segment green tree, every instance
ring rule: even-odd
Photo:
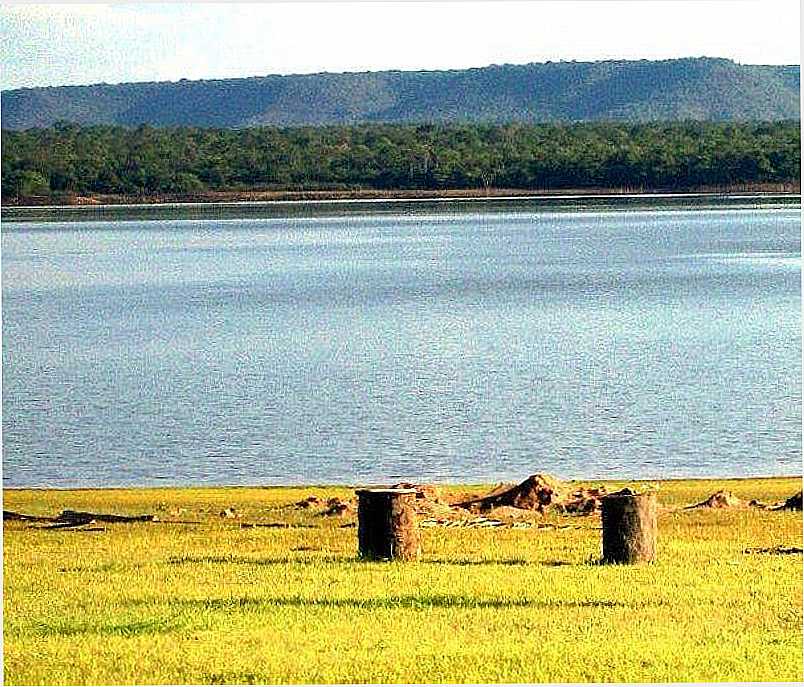
[[[8,178],[3,180],[3,191],[9,190],[10,194],[17,198],[29,196],[37,196],[46,195],[50,192],[50,187],[47,179],[39,172],[34,170],[24,169],[9,173]]]

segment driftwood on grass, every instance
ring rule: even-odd
[[[712,494],[705,500],[695,504],[685,506],[685,509],[712,508],[716,509],[729,508],[743,508],[750,505],[729,491],[721,490]]]
[[[37,516],[19,513],[13,511],[3,510],[3,520],[38,522],[54,522],[56,518],[49,516]]]
[[[802,491],[798,492],[783,502],[771,508],[771,510],[795,510],[802,511]]]
[[[113,523],[116,522],[149,522],[155,520],[155,515],[149,514],[130,516],[98,513],[68,510],[64,510],[56,519],[62,521],[74,522],[79,521],[88,523],[92,521]]]
[[[748,508],[748,507],[773,511],[784,510],[802,510],[802,492],[800,491],[783,501],[773,505],[768,505],[755,499],[748,501],[739,498],[729,491],[722,490],[712,494],[705,500],[695,504],[685,506],[684,509],[693,509],[706,508],[715,509],[738,508]]]
[[[73,529],[82,528],[81,531],[104,531],[106,528],[98,527],[87,527],[87,525],[94,525],[96,521],[75,520],[77,521],[62,521],[64,522],[57,521],[35,529],[46,529],[50,530],[61,529]]]
[[[318,515],[325,516],[342,516],[351,515],[356,510],[352,500],[344,500],[338,497],[328,498],[325,503],[320,497],[312,495],[294,504],[296,508],[304,509],[308,509],[314,506],[322,506],[324,509],[318,512]]]
[[[789,546],[783,546],[770,547],[763,547],[747,548],[743,550],[743,554],[768,554],[779,555],[802,554],[804,551],[801,547]]]
[[[64,510],[57,516],[36,516],[3,510],[3,520],[12,520],[36,522],[47,522],[54,523],[53,527],[59,528],[84,525],[96,522],[150,522],[155,520],[155,516],[150,514],[131,516],[68,510]]]
[[[312,529],[317,527],[316,525],[300,523],[287,523],[279,522],[257,523],[241,522],[238,526],[242,529],[246,529],[258,527],[259,528],[275,528],[284,529],[299,528]]]

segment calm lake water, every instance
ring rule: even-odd
[[[4,486],[82,486],[191,484],[384,483],[403,479],[466,482],[518,479],[542,470],[566,478],[772,475],[801,473],[801,265],[799,209],[648,209],[569,211],[516,210],[399,212],[391,210],[320,217],[5,223],[2,236],[3,476]]]

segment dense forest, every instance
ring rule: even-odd
[[[360,123],[520,123],[602,121],[774,121],[799,118],[800,69],[798,65],[746,65],[715,58],[686,58],[670,60],[616,60],[592,62],[553,62],[438,71],[390,71],[334,74],[280,75],[232,79],[145,83],[103,84],[10,90],[2,93],[3,128],[16,130],[51,126],[58,121],[129,126],[189,126],[231,128],[261,126],[350,125]]]
[[[152,195],[157,194],[192,194],[210,190],[266,189],[475,189],[502,188],[544,190],[594,187],[679,190],[764,183],[798,183],[800,178],[800,121],[769,123],[677,123],[625,124],[621,123],[480,125],[476,124],[376,125],[280,128],[219,129],[88,126],[60,122],[52,128],[2,132],[2,188],[4,198],[98,194]]]

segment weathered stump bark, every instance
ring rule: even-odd
[[[603,562],[631,564],[642,562],[651,562],[655,560],[656,550],[657,510],[655,493],[637,494],[628,489],[605,496],[602,500],[602,536]]]
[[[420,551],[418,528],[414,506],[416,489],[363,489],[356,492],[358,496],[358,539],[360,556],[367,559],[382,560],[396,559],[409,561],[418,559]]]

